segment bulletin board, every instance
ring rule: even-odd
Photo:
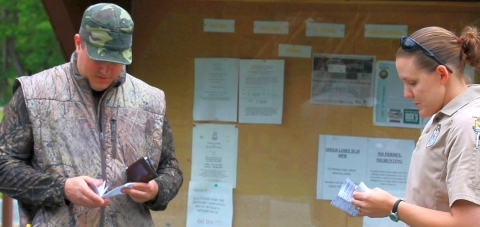
[[[283,117],[281,125],[263,124],[245,124],[237,123],[239,132],[237,174],[237,186],[233,191],[234,214],[233,219],[234,226],[303,226],[362,227],[362,218],[351,218],[343,212],[331,206],[330,201],[316,200],[316,183],[319,134],[408,139],[416,140],[420,133],[419,129],[384,127],[375,126],[372,121],[373,107],[363,107],[313,104],[309,102],[312,71],[312,58],[278,57],[278,44],[294,44],[312,46],[312,53],[375,55],[377,60],[394,60],[400,39],[374,38],[364,38],[364,24],[397,24],[408,25],[408,35],[423,27],[435,25],[454,31],[458,34],[465,25],[479,25],[480,4],[472,2],[454,2],[332,1],[204,1],[173,0],[149,1],[133,0],[131,7],[131,13],[135,23],[133,50],[133,64],[127,69],[131,74],[166,92],[167,115],[174,134],[177,157],[184,175],[184,183],[178,195],[169,205],[166,211],[152,213],[156,226],[185,226],[186,222],[188,185],[191,171],[194,83],[194,58],[218,57],[248,59],[285,59]],[[305,21],[345,24],[345,34],[343,38],[305,36]],[[253,24],[256,20],[289,22],[289,33],[284,35],[253,34]],[[235,19],[235,33],[203,32],[203,18]]]

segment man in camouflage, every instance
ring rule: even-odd
[[[4,118],[0,125],[0,191],[19,201],[21,225],[44,226],[154,226],[149,210],[163,210],[171,199],[175,197],[182,184],[183,178],[174,152],[173,137],[165,112],[166,105],[164,92],[126,73],[125,65],[132,63],[131,46],[132,42],[133,22],[129,14],[123,9],[113,4],[100,3],[89,7],[84,13],[79,34],[74,35],[75,50],[69,63],[54,67],[31,76],[18,78],[14,85],[14,96],[6,108]],[[157,178],[147,183],[135,182],[132,188],[123,188],[123,194],[106,199],[98,195],[90,188],[89,184],[101,185],[105,181],[110,190],[127,182],[125,168],[141,157],[149,157],[158,174]]]

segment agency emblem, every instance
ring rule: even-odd
[[[439,124],[438,124],[433,132],[432,136],[431,136],[426,145],[427,148],[432,146],[436,141],[438,136],[441,129],[441,125]]]

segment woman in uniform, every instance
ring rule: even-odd
[[[479,142],[480,130],[480,85],[471,85],[464,73],[465,64],[477,67],[480,61],[480,38],[476,28],[468,26],[457,36],[448,30],[438,27],[425,27],[415,32],[409,37],[401,37],[401,44],[396,57],[396,66],[398,74],[404,85],[404,97],[412,100],[422,117],[432,116],[419,138],[412,155],[407,183],[406,198],[398,198],[379,188],[375,188],[367,192],[354,192],[352,203],[360,212],[360,216],[379,217],[389,216],[393,221],[403,221],[407,226],[436,227],[467,227],[480,226],[480,146]]]

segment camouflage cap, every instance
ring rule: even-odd
[[[86,42],[87,52],[90,58],[94,60],[118,63],[129,65],[132,61],[132,52],[131,48],[132,42],[132,36],[134,24],[132,19],[128,12],[122,8],[114,4],[108,3],[100,3],[91,6],[86,9],[83,15],[79,33],[81,38]]]

